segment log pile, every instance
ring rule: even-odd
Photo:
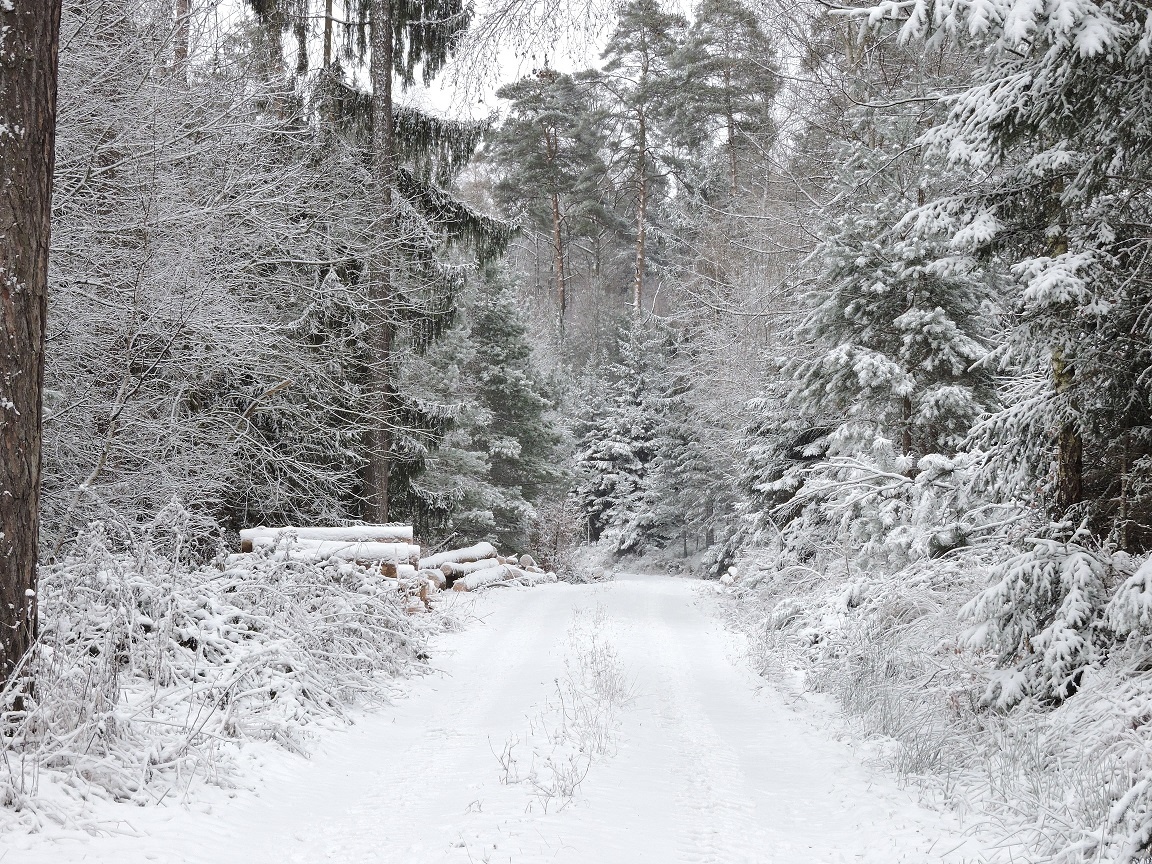
[[[420,559],[421,548],[413,542],[412,526],[390,525],[366,525],[335,528],[312,528],[296,527],[243,529],[240,533],[242,553],[252,552],[259,548],[281,545],[286,553],[298,558],[313,560],[324,560],[335,558],[362,563],[390,562],[396,565],[414,566]]]
[[[493,544],[484,542],[421,557],[421,547],[414,543],[412,527],[407,525],[362,525],[336,528],[294,527],[245,529],[240,532],[242,553],[266,550],[265,554],[300,560],[321,561],[333,558],[379,568],[384,577],[397,580],[397,587],[412,599],[414,608],[427,608],[430,596],[441,590],[474,591],[494,586],[531,585],[557,581],[556,573],[544,572],[530,555],[501,556]]]
[[[518,556],[500,556],[495,547],[488,543],[479,543],[466,548],[446,551],[420,560],[421,569],[438,567],[444,575],[447,586],[456,591],[472,591],[499,585],[530,585],[557,581],[555,573],[547,573],[528,555]]]

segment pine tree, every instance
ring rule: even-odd
[[[583,235],[587,222],[595,220],[600,209],[598,183],[605,172],[598,150],[601,144],[585,88],[577,84],[572,77],[544,67],[529,77],[500,89],[497,96],[510,102],[510,113],[493,135],[492,158],[503,174],[495,189],[496,196],[515,217],[522,213],[537,230],[549,232],[552,238],[553,266],[561,342],[563,338],[567,296],[566,266],[568,237]]]
[[[613,121],[613,160],[621,166],[631,193],[636,233],[632,303],[635,313],[641,312],[648,249],[647,238],[653,192],[667,180],[670,135],[673,127],[670,121],[681,88],[672,62],[685,40],[687,22],[682,16],[665,12],[657,0],[633,0],[620,8],[616,27],[603,52],[604,65],[601,72],[584,76],[610,94],[609,111]]]
[[[773,110],[778,84],[775,46],[753,11],[738,0],[706,0],[696,8],[695,19],[685,44],[674,62],[682,81],[679,91],[683,98],[678,100],[675,111],[676,121],[696,149],[709,145],[718,136],[723,138],[727,158],[730,196],[735,197],[739,187],[741,154],[757,152],[774,130]]]

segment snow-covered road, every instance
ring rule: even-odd
[[[259,749],[260,792],[209,793],[211,807],[128,809],[123,827],[147,836],[0,838],[0,862],[195,862],[199,864],[299,864],[379,862],[621,862],[687,862],[808,864],[958,861],[977,857],[952,818],[920,808],[891,778],[863,764],[804,700],[788,700],[742,666],[738,642],[710,613],[711,600],[700,582],[656,576],[622,576],[610,584],[491,591],[475,600],[484,622],[438,640],[436,664],[444,673],[411,683],[406,697],[346,730],[325,733],[311,761]],[[610,642],[635,686],[635,698],[620,710],[615,750],[593,761],[571,802],[544,799],[527,783],[502,784],[499,756],[508,742],[518,740],[521,758],[544,740],[541,722],[556,710],[557,679],[564,680],[575,615]]]

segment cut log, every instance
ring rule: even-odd
[[[334,527],[290,527],[274,528],[260,527],[240,530],[241,541],[252,541],[255,546],[272,544],[280,533],[292,532],[301,540],[394,543],[413,544],[413,528],[409,525],[369,525]]]
[[[439,588],[444,588],[447,582],[446,575],[441,570],[431,569],[422,569],[417,571],[417,576],[425,579]]]
[[[419,560],[420,569],[436,569],[447,563],[463,563],[495,558],[498,551],[490,543],[482,542],[469,547],[441,552]]]
[[[524,554],[526,555],[521,556],[519,563],[522,568],[529,568],[538,566],[534,558],[530,555]]]
[[[308,560],[326,560],[330,558],[369,563],[388,561],[398,564],[413,564],[419,560],[420,546],[404,543],[365,542],[306,539],[288,542],[287,549],[289,557]],[[277,537],[267,538],[259,537],[254,540],[254,548],[265,548],[276,543]]]
[[[450,578],[462,576],[485,569],[494,567],[503,566],[497,559],[483,559],[479,561],[459,563],[449,562],[442,565],[439,569],[445,576]]]
[[[547,573],[541,572],[525,572],[523,576],[517,578],[516,583],[523,585],[530,586],[539,584],[554,583],[558,581],[556,574],[551,572]]]
[[[526,576],[524,571],[509,565],[498,565],[474,572],[456,579],[452,585],[453,591],[473,591],[485,587]]]

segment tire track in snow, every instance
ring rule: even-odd
[[[504,589],[477,597],[477,609],[492,613],[487,623],[441,638],[435,661],[447,674],[412,683],[410,697],[363,719],[353,730],[321,734],[322,749],[310,762],[275,754],[259,795],[216,796],[212,816],[168,807],[142,811],[108,808],[152,836],[141,839],[115,837],[70,839],[65,846],[35,837],[20,854],[21,864],[57,864],[61,861],[178,864],[394,864],[644,864],[924,864],[943,860],[929,848],[949,849],[960,842],[954,822],[915,805],[891,779],[864,767],[843,743],[831,739],[800,706],[794,710],[731,657],[731,639],[698,603],[699,582],[663,577],[627,577],[606,585]],[[496,751],[546,704],[563,672],[567,632],[575,607],[590,608],[605,605],[612,643],[636,684],[638,698],[623,712],[617,753],[593,764],[570,807],[543,813],[527,785],[501,785]],[[948,861],[979,857],[971,844]]]

